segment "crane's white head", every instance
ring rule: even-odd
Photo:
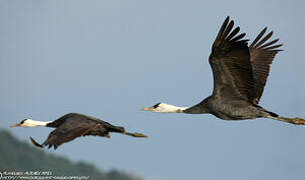
[[[164,103],[158,103],[153,106],[140,109],[140,110],[145,111],[157,112],[162,113],[181,113],[186,109],[188,108],[184,107],[179,107],[171,105]]]
[[[42,126],[46,126],[48,122],[37,121],[30,119],[25,119],[23,120],[19,123],[11,125],[10,127],[31,127]]]

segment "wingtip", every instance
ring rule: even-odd
[[[230,18],[231,17],[227,16],[224,21],[224,23],[223,23],[225,27],[226,27],[230,20]]]
[[[278,45],[280,46],[278,48],[283,46],[285,44],[282,43]],[[284,49],[279,49],[276,51],[284,51]]]
[[[42,147],[44,146],[38,143],[31,137],[30,136],[30,140],[33,145],[40,148],[44,148]]]
[[[266,36],[270,36],[270,38],[273,34],[274,33],[273,30]]]

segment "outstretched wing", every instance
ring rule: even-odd
[[[270,66],[276,54],[281,50],[277,49],[277,48],[282,46],[282,44],[276,44],[279,40],[280,39],[276,39],[272,41],[268,42],[267,41],[269,40],[273,33],[272,31],[269,33],[263,38],[264,34],[266,33],[267,27],[265,27],[255,39],[252,43],[249,48],[250,52],[250,59],[252,64],[255,82],[256,87],[256,91],[255,98],[253,102],[253,103],[258,104],[259,101],[263,93],[267,78],[269,74],[270,68]]]
[[[236,27],[233,31],[234,22],[227,17],[218,33],[217,37],[213,44],[212,48],[212,52],[209,58],[209,62],[211,66],[213,72],[214,82],[214,86],[213,95],[217,95],[223,97],[235,97],[242,98],[247,101],[251,102],[255,96],[255,86],[250,58],[249,49],[247,45],[247,40],[243,39],[245,33],[239,34],[240,28]]]
[[[55,149],[62,144],[73,140],[78,137],[86,135],[90,135],[87,133],[94,131],[98,131],[102,127],[101,132],[105,131],[106,132],[107,130],[103,128],[100,124],[92,123],[87,123],[90,121],[80,122],[81,121],[66,120],[66,122],[61,125],[55,129],[55,130],[50,133],[47,139],[43,144],[43,146],[49,146],[50,149],[53,145]],[[89,134],[92,135],[99,135],[97,134]]]

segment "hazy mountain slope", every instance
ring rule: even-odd
[[[121,172],[114,170],[107,172],[103,172],[97,169],[94,165],[83,162],[73,163],[69,160],[67,158],[51,155],[18,140],[10,133],[8,131],[0,130],[0,172],[9,171],[50,171],[51,169],[53,175],[59,176],[63,175],[68,176],[90,176],[89,180],[140,180],[140,178]]]

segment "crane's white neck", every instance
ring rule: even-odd
[[[41,126],[45,126],[49,123],[53,121],[45,121],[47,122],[40,121],[29,119],[25,119],[21,124],[21,126],[26,127],[32,127]]]
[[[151,107],[150,111],[154,112],[167,113],[183,113],[184,110],[188,108],[189,107],[180,107],[164,103],[159,103],[155,105],[156,106]]]

